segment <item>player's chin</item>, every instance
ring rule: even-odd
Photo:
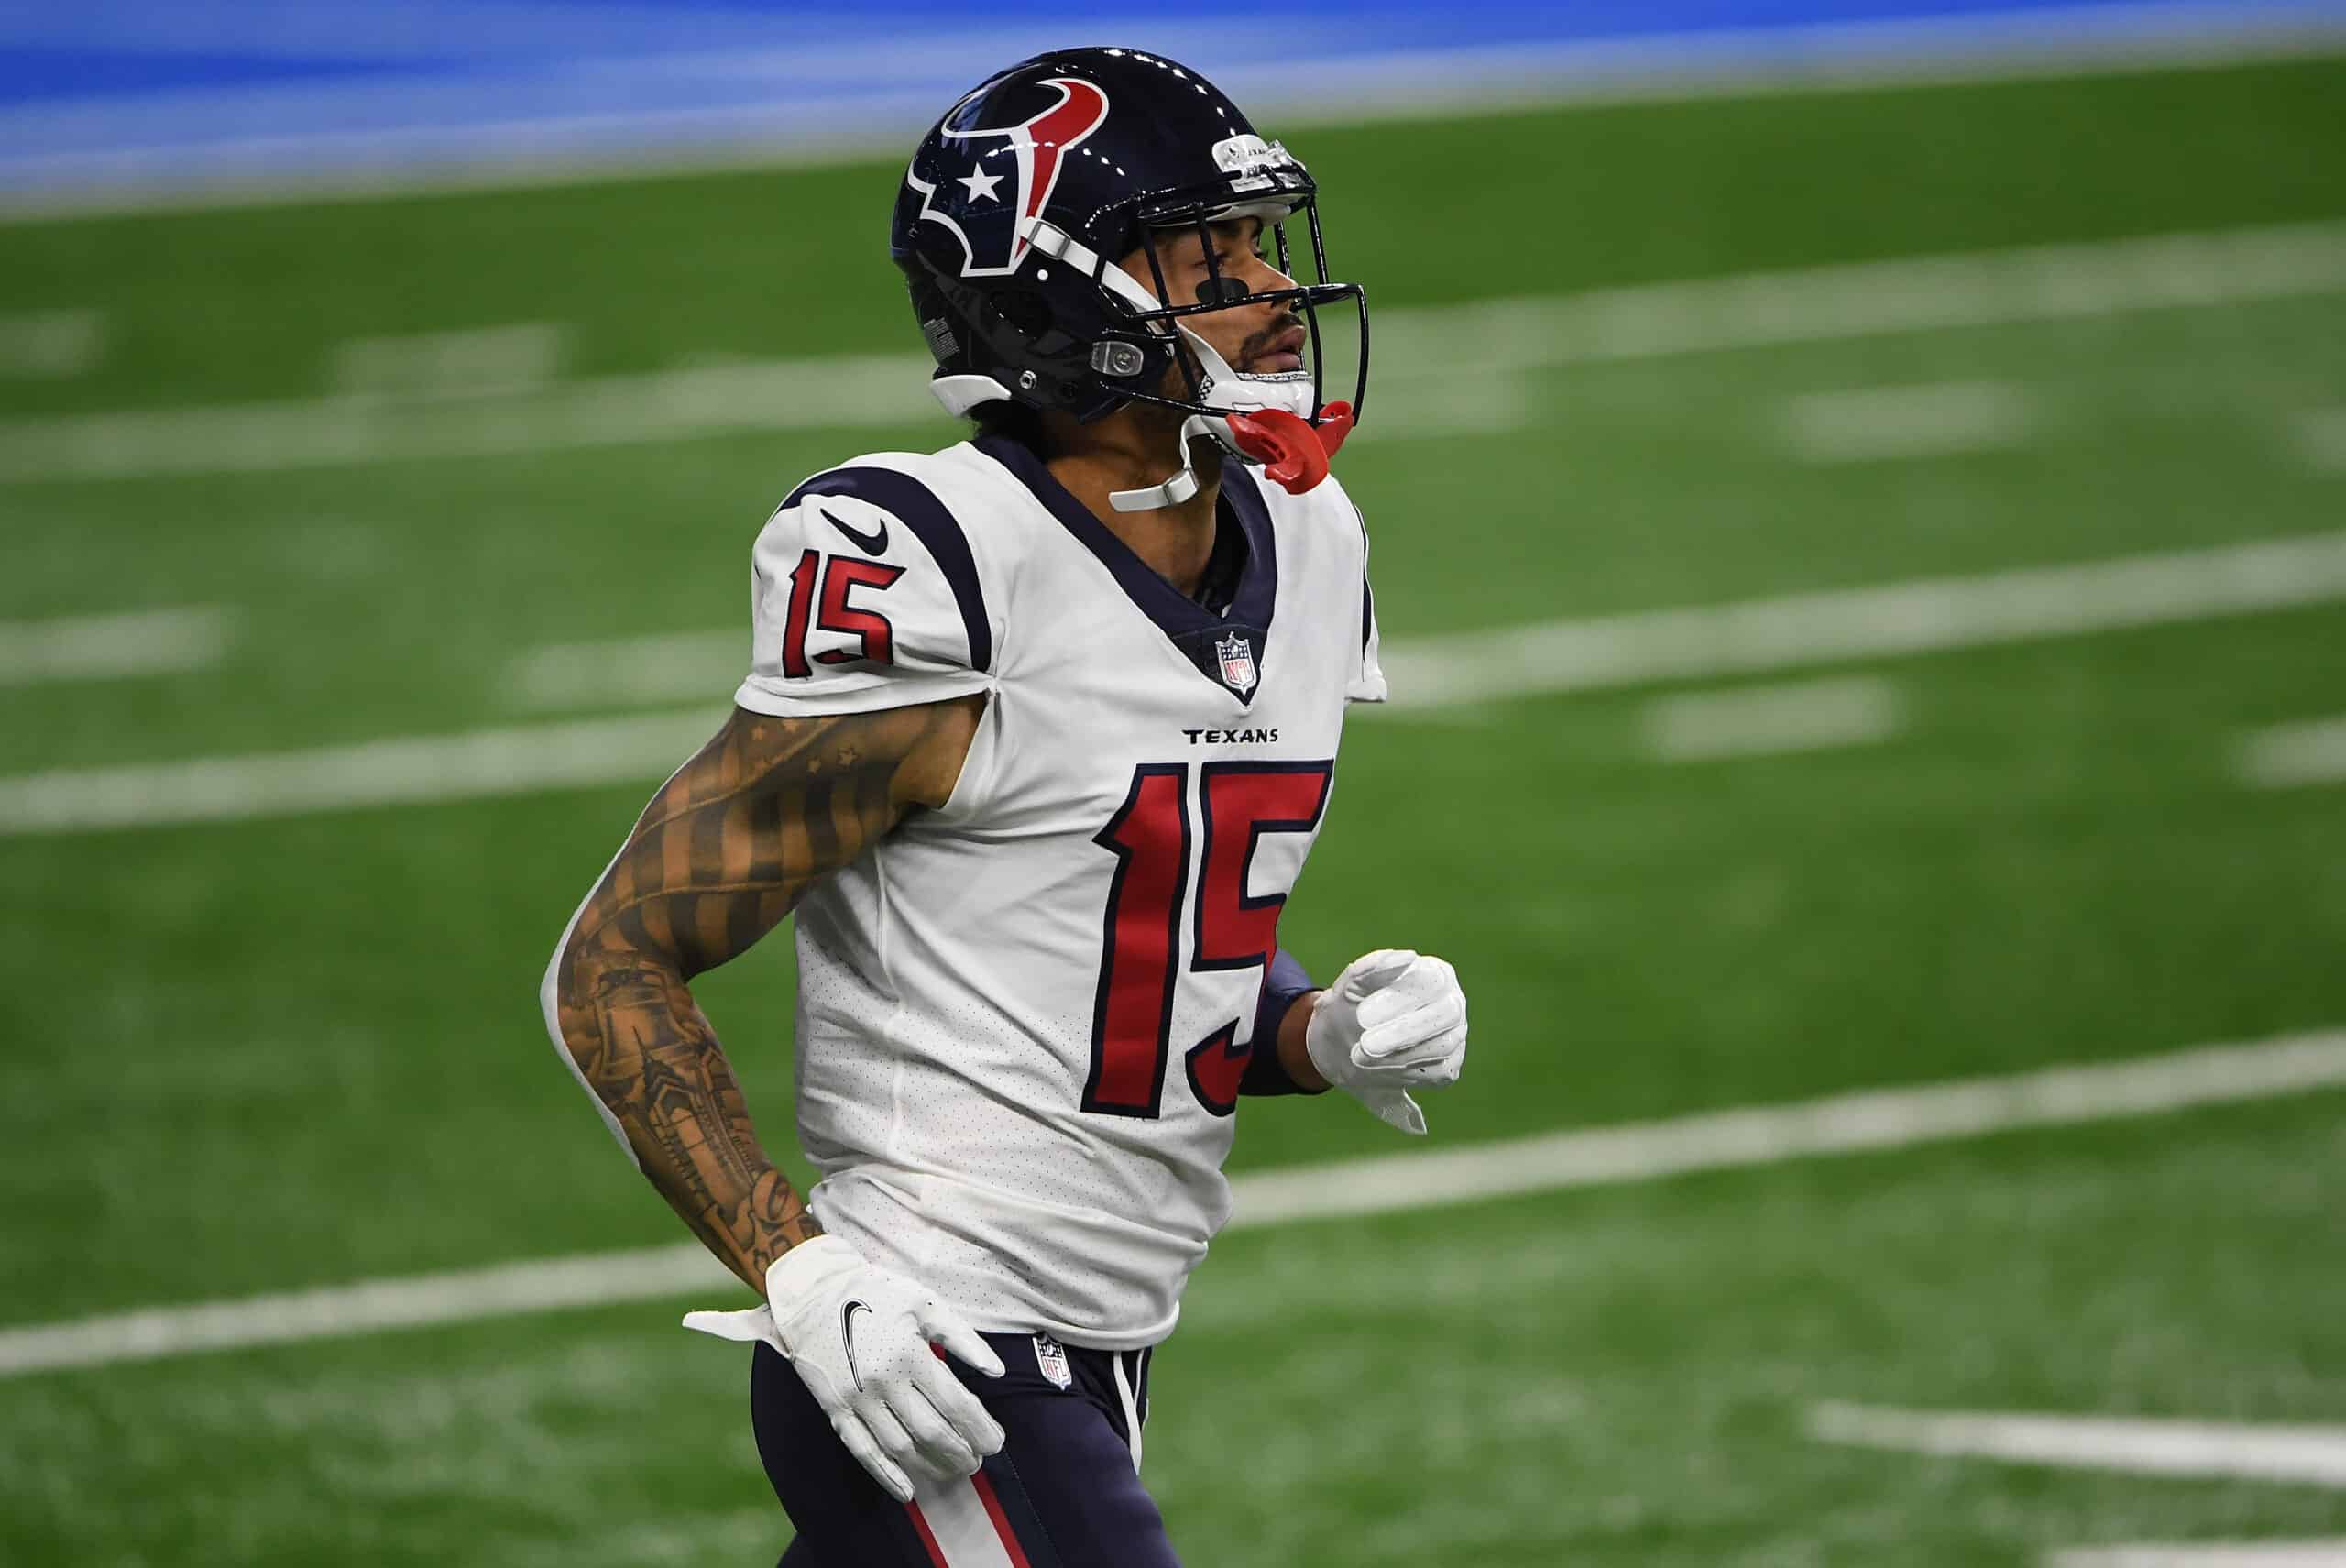
[[[1262,375],[1291,373],[1301,370],[1305,365],[1300,353],[1281,351],[1251,356],[1241,366],[1242,373]]]

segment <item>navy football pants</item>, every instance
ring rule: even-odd
[[[757,1442],[772,1484],[798,1533],[779,1568],[1179,1568],[1157,1508],[1137,1477],[1137,1430],[1146,1418],[1147,1351],[1115,1353],[1063,1347],[1069,1386],[1063,1390],[1047,1374],[1036,1337],[1023,1334],[986,1334],[1007,1372],[992,1380],[948,1362],[1005,1430],[1006,1444],[974,1476],[920,1493],[912,1505],[901,1505],[874,1482],[838,1440],[819,1405],[782,1355],[765,1344],[755,1349],[751,1402]]]

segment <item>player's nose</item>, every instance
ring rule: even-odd
[[[1248,280],[1250,291],[1258,293],[1296,287],[1295,280],[1268,259],[1258,256],[1252,258],[1252,271]]]

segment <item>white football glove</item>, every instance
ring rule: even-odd
[[[1425,1118],[1407,1090],[1445,1086],[1460,1077],[1467,1036],[1465,1000],[1453,968],[1442,959],[1405,949],[1379,949],[1353,961],[1320,996],[1307,1023],[1305,1040],[1310,1060],[1325,1079],[1354,1094],[1372,1113],[1406,1134],[1423,1135]]]
[[[787,1249],[766,1271],[767,1305],[737,1311],[694,1311],[683,1318],[684,1326],[733,1341],[771,1343],[785,1356],[829,1418],[832,1427],[850,1452],[899,1502],[910,1502],[916,1489],[912,1476],[940,1484],[973,1474],[1005,1441],[1001,1426],[932,1351],[933,1343],[990,1378],[1003,1375],[1004,1364],[960,1316],[915,1283],[867,1263],[844,1238],[823,1234]]]

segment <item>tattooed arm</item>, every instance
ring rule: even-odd
[[[765,1266],[789,1246],[820,1233],[820,1225],[760,1146],[738,1083],[712,1029],[689,992],[688,981],[743,952],[785,916],[812,881],[850,863],[913,809],[942,805],[953,789],[983,701],[982,697],[835,717],[784,718],[740,711],[654,796],[608,872],[583,905],[549,973],[548,1023],[648,1179],[708,1248],[747,1284],[762,1291]]]

